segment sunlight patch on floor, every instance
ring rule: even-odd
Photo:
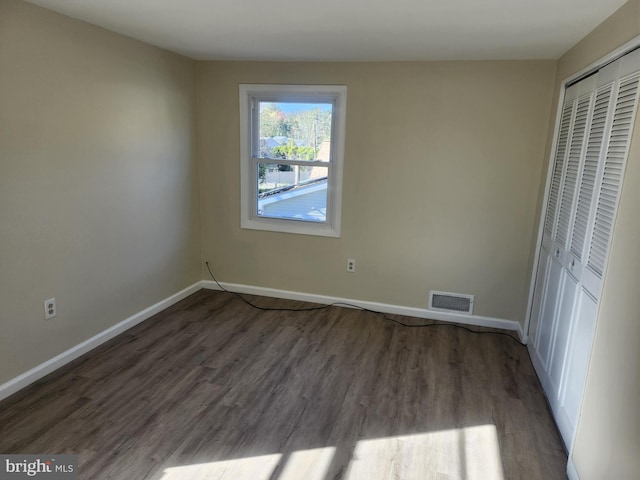
[[[224,461],[172,467],[164,470],[161,480],[268,480],[277,466],[282,454],[269,455],[236,459]]]
[[[497,433],[494,425],[478,426],[419,434],[389,437],[359,441],[356,445],[345,476],[346,480],[432,479],[463,480],[504,480]],[[281,460],[284,464],[276,480],[325,480],[335,453],[335,447],[321,448],[295,451],[287,457],[277,454],[167,468],[160,480],[269,480]]]
[[[332,461],[335,451],[335,447],[325,447],[316,449],[296,451],[289,458],[282,473],[277,480],[324,480]]]
[[[358,442],[346,476],[346,480],[375,480],[419,478],[423,479],[504,480],[496,428],[492,424],[474,427],[446,430],[421,434],[366,440]]]

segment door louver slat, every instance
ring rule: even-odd
[[[595,99],[593,115],[588,138],[582,177],[580,183],[570,249],[579,261],[583,261],[587,230],[598,170],[598,165],[605,138],[604,133],[612,92],[613,82],[597,90]]]
[[[555,235],[555,239],[562,245],[566,245],[569,232],[571,217],[574,201],[578,175],[581,162],[582,154],[587,126],[588,117],[592,99],[592,94],[588,94],[579,98],[575,115],[574,125],[572,130],[567,161],[566,169],[560,202],[557,226]]]
[[[556,154],[554,160],[554,166],[545,220],[545,229],[551,236],[554,227],[556,210],[564,167],[565,158],[568,142],[574,104],[575,100],[564,103],[560,130],[557,143]]]
[[[593,237],[591,242],[587,264],[588,268],[602,279],[619,193],[626,154],[628,148],[638,91],[640,75],[635,74],[621,80],[615,106],[609,146],[607,150],[602,183],[599,194],[593,231]]]

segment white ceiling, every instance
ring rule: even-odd
[[[536,59],[558,58],[623,4],[626,0],[323,0],[318,2],[300,0],[29,0],[29,2],[181,54],[197,59],[340,61]]]

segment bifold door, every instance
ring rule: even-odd
[[[601,69],[594,74],[567,88],[562,107],[543,226],[543,237],[537,270],[533,305],[529,333],[529,350],[565,443],[570,448],[577,422],[588,367],[602,284],[637,106],[640,77],[640,51],[634,51]]]

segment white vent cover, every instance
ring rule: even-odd
[[[429,309],[443,311],[467,314],[471,315],[473,310],[474,296],[462,294],[446,292],[435,291],[431,290],[429,296]]]

